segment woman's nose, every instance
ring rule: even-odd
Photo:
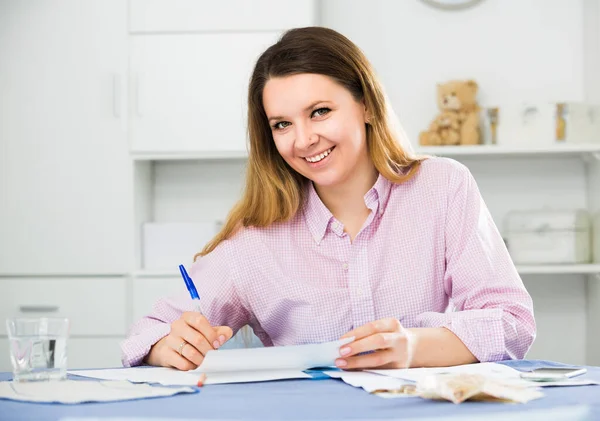
[[[305,129],[301,129],[297,130],[296,137],[296,147],[301,150],[306,150],[310,148],[314,144],[318,142],[318,134],[312,133]]]

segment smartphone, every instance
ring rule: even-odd
[[[551,367],[541,368],[535,369],[529,372],[524,372],[520,374],[521,378],[534,381],[555,381],[566,380],[566,379],[581,375],[587,372],[587,368],[573,368]]]

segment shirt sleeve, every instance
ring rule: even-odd
[[[449,195],[445,227],[446,263],[444,286],[455,308],[454,312],[438,313],[429,312],[418,315],[417,322],[420,327],[445,327],[454,333],[480,362],[521,359],[525,356],[535,338],[536,330],[532,301],[514,265],[503,240],[483,200],[473,176],[463,164],[455,163],[455,169],[449,178]]]
[[[161,339],[170,333],[171,323],[179,319],[184,312],[191,311],[200,311],[209,321],[214,326],[226,325],[232,328],[235,334],[241,327],[249,322],[249,314],[242,302],[236,286],[237,273],[233,264],[234,259],[229,256],[235,256],[233,249],[232,240],[225,240],[208,255],[198,258],[189,271],[190,276],[193,280],[200,297],[200,301],[192,300],[187,292],[174,296],[164,297],[158,300],[150,313],[134,323],[131,327],[125,340],[121,343],[122,357],[122,362],[125,367],[141,365],[153,345]]]

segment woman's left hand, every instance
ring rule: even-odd
[[[410,367],[415,344],[415,338],[413,333],[404,328],[398,320],[393,318],[386,318],[363,325],[343,335],[341,339],[354,337],[354,341],[340,348],[341,357],[336,360],[336,366],[343,369],[359,369],[374,368],[387,369],[406,368]]]

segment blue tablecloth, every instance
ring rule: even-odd
[[[587,386],[552,388],[544,388],[545,397],[525,404],[514,404],[467,402],[457,405],[448,402],[432,401],[414,397],[391,399],[370,395],[362,390],[349,386],[339,380],[319,378],[311,380],[290,380],[245,384],[210,385],[202,387],[199,393],[171,397],[109,403],[71,405],[28,403],[0,400],[0,420],[18,421],[23,420],[56,421],[66,417],[125,417],[181,419],[243,420],[389,420],[426,418],[440,416],[476,416],[489,421],[493,414],[505,415],[511,413],[546,408],[562,408],[566,406],[587,405],[591,413],[590,419],[600,420],[600,386]],[[563,366],[553,361],[508,361],[503,363],[517,369],[527,370],[542,366]],[[588,367],[588,373],[578,378],[589,378],[600,381],[600,367]],[[0,373],[0,380],[11,379],[10,373]]]

